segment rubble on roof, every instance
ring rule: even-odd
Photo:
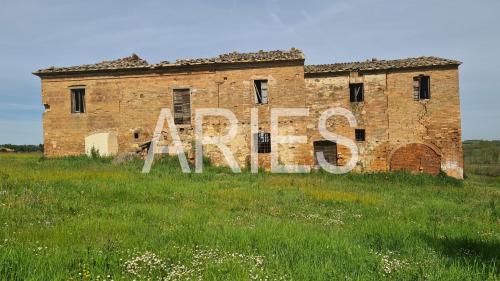
[[[361,62],[354,62],[340,63],[317,65],[305,65],[305,73],[326,73],[341,72],[360,71],[377,70],[396,69],[409,68],[433,66],[454,65],[461,65],[459,61],[429,56],[427,57],[422,56],[422,57],[391,60],[382,60],[374,59]]]
[[[289,51],[283,51],[279,50],[273,51],[265,51],[261,50],[257,52],[243,53],[234,52],[226,54],[219,55],[218,57],[209,58],[189,59],[178,59],[175,64],[182,65],[212,64],[215,63],[226,63],[249,62],[274,61],[297,60],[303,60],[305,57],[301,50],[292,47]]]
[[[34,74],[56,73],[77,72],[104,70],[122,70],[131,69],[171,67],[180,66],[214,64],[237,63],[264,62],[267,61],[279,61],[300,60],[304,60],[304,55],[300,49],[292,48],[288,51],[282,51],[278,50],[274,51],[262,51],[251,53],[242,53],[234,52],[217,56],[219,57],[209,58],[187,59],[179,59],[174,63],[167,61],[163,61],[157,64],[150,64],[135,54],[125,58],[109,61],[104,61],[99,63],[68,67],[52,67],[34,72]]]
[[[233,52],[210,58],[186,59],[179,59],[174,63],[167,61],[163,61],[157,64],[149,64],[146,60],[142,59],[136,54],[120,59],[91,64],[67,67],[52,67],[34,72],[35,75],[66,73],[71,73],[114,70],[149,69],[185,66],[192,66],[218,64],[243,63],[269,62],[274,61],[293,61],[305,59],[303,52],[300,49],[292,48],[287,51],[275,50],[277,51],[263,51],[244,53]],[[361,62],[336,63],[332,64],[314,65],[305,65],[305,74],[320,73],[326,73],[375,70],[395,69],[421,67],[428,66],[458,65],[462,62],[435,57],[419,57],[417,58],[412,58],[393,60],[380,60],[374,59]]]
[[[132,54],[131,56],[119,59],[108,61],[103,61],[98,63],[92,64],[88,64],[76,66],[64,67],[50,67],[46,69],[41,69],[33,73],[35,74],[51,73],[64,72],[79,72],[101,70],[124,69],[139,68],[149,67],[149,64],[146,60],[142,59],[136,54]]]

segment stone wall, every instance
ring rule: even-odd
[[[439,67],[418,69],[324,74],[308,74],[304,78],[304,67],[302,63],[286,64],[281,63],[222,69],[187,69],[175,71],[88,75],[43,77],[42,82],[42,99],[49,109],[44,113],[44,131],[45,153],[48,157],[85,154],[85,137],[92,134],[112,132],[118,135],[118,153],[136,151],[139,145],[151,139],[161,108],[173,109],[173,89],[189,88],[191,92],[191,125],[176,125],[190,159],[194,159],[192,146],[194,138],[194,111],[199,108],[222,108],[232,110],[239,122],[239,132],[229,146],[241,168],[249,163],[250,141],[250,108],[257,108],[259,117],[259,131],[270,132],[270,108],[309,108],[309,117],[280,118],[280,134],[307,135],[307,144],[279,145],[279,162],[285,164],[301,164],[310,165],[314,163],[313,142],[325,139],[318,133],[318,118],[324,110],[334,107],[340,107],[350,110],[356,118],[358,124],[351,128],[344,117],[336,116],[328,120],[328,130],[354,140],[354,128],[365,129],[366,139],[357,143],[360,155],[355,171],[386,171],[391,169],[391,159],[399,148],[416,143],[424,145],[434,150],[441,160],[441,168],[453,177],[461,178],[463,165],[462,157],[458,76],[458,67]],[[431,79],[431,100],[413,100],[413,77],[421,74],[429,75]],[[86,113],[71,113],[70,89],[75,86],[84,87],[86,92]],[[204,122],[204,130],[207,134],[218,135],[227,133],[228,120],[220,117],[209,117]],[[269,103],[255,106],[253,80],[268,79]],[[349,98],[349,83],[364,83],[364,102],[350,103]],[[225,165],[226,161],[217,148],[207,145],[203,152],[216,164]],[[342,144],[336,144],[339,156],[338,164],[343,165],[351,158],[350,150]],[[259,161],[262,167],[269,169],[270,154],[259,154]],[[170,131],[165,127],[165,144],[171,143]],[[407,169],[415,170],[415,163],[408,163]],[[397,169],[405,169],[404,165],[398,162]]]
[[[360,75],[357,73],[346,73],[341,75],[332,75],[306,78],[306,84],[308,99],[308,106],[311,111],[311,119],[312,125],[309,134],[313,141],[325,139],[320,134],[318,128],[318,120],[322,112],[331,107],[339,107],[347,109],[352,112],[355,117],[357,122],[357,126],[351,127],[348,123],[345,117],[337,116],[330,119],[328,123],[327,129],[335,133],[355,141],[355,129],[365,129],[366,135],[366,140],[361,142],[355,142],[359,149],[359,159],[356,170],[361,171],[381,171],[386,170],[386,149],[384,143],[387,142],[387,99],[384,92],[386,80],[384,75],[379,74],[367,75]],[[356,103],[351,103],[349,97],[349,83],[364,83],[364,102]],[[339,144],[338,149],[340,156],[339,164],[341,165],[346,163],[350,157],[350,150],[345,146]]]
[[[44,114],[44,131],[45,153],[47,157],[84,154],[85,150],[85,137],[91,134],[102,132],[115,132],[118,136],[119,152],[135,151],[139,145],[151,139],[161,108],[173,109],[173,89],[186,88],[191,89],[191,103],[192,125],[180,125],[176,126],[183,142],[185,150],[193,160],[192,146],[194,139],[194,111],[199,108],[221,108],[228,109],[234,113],[239,122],[239,132],[229,146],[241,166],[245,166],[249,161],[250,143],[250,109],[255,106],[258,110],[259,129],[264,132],[270,132],[270,107],[305,107],[303,64],[288,66],[274,66],[224,70],[218,71],[213,70],[110,76],[101,76],[54,78],[46,78],[42,80],[42,101],[51,107]],[[285,163],[303,163],[312,161],[308,144],[281,145],[279,159]],[[290,133],[306,135],[306,118],[280,118],[280,134]],[[76,86],[84,87],[86,98],[86,112],[82,114],[78,113],[71,113],[70,89]],[[226,134],[228,120],[222,117],[211,117],[204,120],[204,132],[209,135]],[[269,104],[255,105],[253,80],[266,79],[269,85]],[[208,144],[204,149],[204,154],[212,159],[215,164],[225,164],[220,151]],[[267,170],[269,167],[269,154],[259,154],[260,162]],[[165,127],[165,142],[170,144],[171,138],[168,128]]]
[[[459,178],[463,178],[463,156],[461,144],[461,132],[460,109],[458,82],[458,67],[437,67],[408,70],[399,70],[358,73],[347,73],[306,75],[306,87],[308,95],[308,105],[313,113],[312,122],[316,125],[320,112],[331,106],[338,106],[351,110],[358,122],[356,128],[365,129],[366,135],[366,141],[356,142],[359,148],[360,158],[356,170],[361,171],[386,171],[391,169],[391,158],[396,150],[409,144],[417,143],[427,146],[438,154],[441,160],[441,169],[451,176]],[[413,78],[420,75],[429,75],[431,80],[431,98],[427,100],[415,100],[413,94]],[[354,139],[354,128],[349,126],[344,117],[336,117],[331,120],[328,129],[341,135]],[[360,103],[351,103],[349,99],[349,82],[354,83],[364,83],[364,101]],[[399,162],[397,170],[405,169],[418,172],[434,165],[434,159],[429,159],[428,163],[411,163],[412,158],[408,158],[406,167]],[[314,126],[309,134],[313,141],[322,139],[317,130]],[[342,154],[350,152],[347,148],[340,146],[338,150]]]

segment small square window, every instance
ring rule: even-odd
[[[417,100],[421,100],[430,99],[430,77],[428,76],[421,75],[413,78],[414,99]]]
[[[256,137],[257,148],[257,152],[260,153],[270,153],[271,151],[271,137],[270,133],[264,133],[260,132],[254,135],[255,139]]]
[[[365,141],[365,129],[355,129],[355,137],[356,141]]]
[[[255,103],[258,104],[267,104],[268,102],[268,81],[266,80],[254,80],[255,98]]]
[[[363,102],[364,100],[364,88],[363,83],[351,83],[350,85],[349,83],[350,95],[350,102]]]
[[[140,137],[139,133],[140,132],[134,132],[134,139],[139,139],[139,135]]]
[[[71,112],[74,113],[85,113],[85,91],[84,87],[79,89],[71,89]]]

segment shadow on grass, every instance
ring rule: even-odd
[[[452,238],[448,237],[439,238],[430,236],[424,233],[422,237],[426,243],[440,253],[452,259],[468,263],[480,262],[492,266],[496,267],[496,272],[500,271],[500,266],[499,262],[500,254],[500,241],[483,241],[466,237],[456,237]]]

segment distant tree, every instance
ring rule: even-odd
[[[493,150],[492,155],[492,160],[494,164],[500,164],[499,159],[499,150],[497,149],[495,150]]]
[[[465,163],[470,164],[500,164],[499,153],[500,155],[500,141],[496,140],[492,141],[476,140],[463,141],[464,155],[464,159]]]
[[[3,147],[15,150],[17,152],[43,152],[44,148],[43,144],[33,145],[22,145],[4,144],[0,144],[0,147]]]

